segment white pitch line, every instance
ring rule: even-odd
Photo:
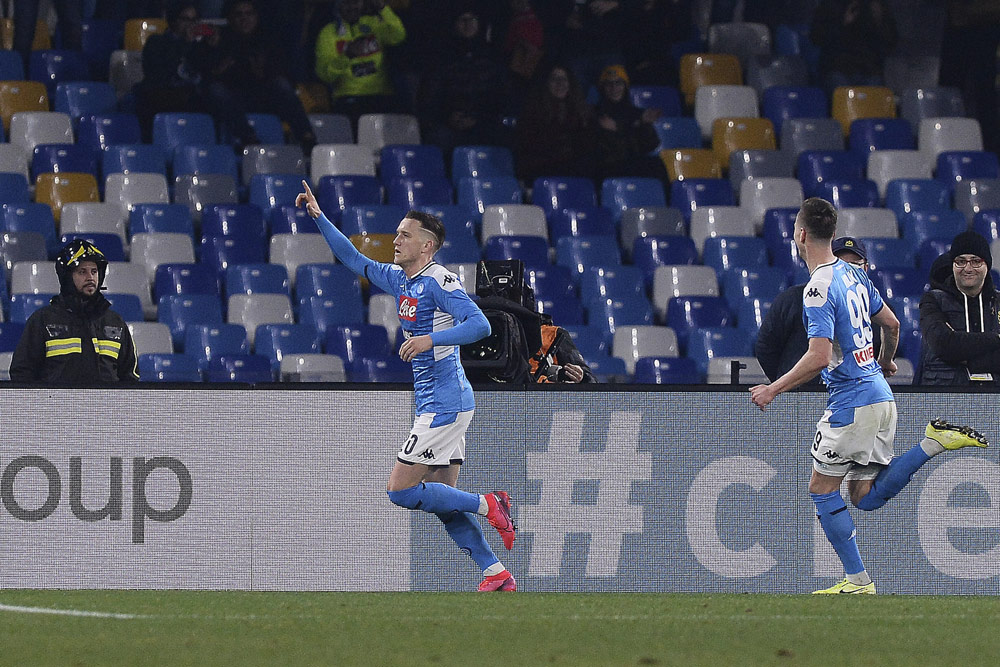
[[[5,611],[19,613],[39,614],[84,617],[104,618],[121,619],[125,620],[145,618],[152,618],[145,615],[121,613],[89,611],[69,609],[63,609],[9,605],[0,603],[0,611]]]

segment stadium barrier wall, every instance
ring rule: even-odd
[[[480,577],[476,566],[450,542],[436,517],[391,506],[384,492],[385,479],[413,418],[411,393],[354,387],[346,390],[192,389],[75,390],[0,389],[0,587],[287,590],[473,590]],[[505,553],[494,531],[483,521],[490,542],[526,591],[670,591],[803,593],[841,578],[840,564],[824,539],[807,492],[810,444],[826,395],[814,391],[784,395],[762,414],[743,391],[477,392],[478,410],[471,428],[460,486],[469,490],[508,489],[521,530],[513,551]],[[882,593],[997,594],[1000,571],[1000,470],[994,448],[943,454],[929,463],[899,497],[877,512],[851,510],[857,522],[859,547]],[[941,416],[978,426],[997,442],[1000,394],[900,393],[897,454],[920,440],[927,419]]]

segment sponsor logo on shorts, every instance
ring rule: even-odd
[[[418,299],[402,295],[399,297],[398,308],[398,315],[401,320],[415,322],[418,303]]]

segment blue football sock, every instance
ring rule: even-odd
[[[449,535],[462,551],[466,552],[477,564],[484,571],[489,567],[499,561],[485,539],[479,521],[474,515],[463,512],[437,513]]]
[[[897,495],[908,483],[917,470],[931,458],[920,445],[916,445],[900,456],[895,458],[879,472],[870,491],[857,504],[858,508],[867,511],[875,510],[881,507],[889,500]]]
[[[387,491],[388,496],[393,503],[409,509],[419,510],[431,513],[441,514],[455,511],[477,513],[480,506],[480,495],[466,492],[442,483],[423,482],[415,486],[398,491]]]
[[[839,491],[826,494],[810,494],[816,506],[819,519],[827,538],[834,548],[844,566],[845,573],[849,575],[857,574],[865,570],[856,542],[856,534],[854,522]]]

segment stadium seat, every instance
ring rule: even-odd
[[[810,79],[808,65],[803,58],[793,55],[759,55],[751,58],[746,69],[747,75],[747,84],[753,88],[760,97],[770,88],[779,87],[799,87],[808,86]]]
[[[722,327],[734,324],[734,318],[724,300],[718,296],[682,296],[668,300],[666,311],[666,325],[674,330],[677,336],[681,349],[686,349],[688,338],[692,332],[709,327]]]
[[[644,296],[645,292],[643,287],[644,279],[641,269],[631,266],[612,266],[608,267],[591,267],[580,276],[580,297],[582,303],[587,304],[598,299],[605,299],[628,298],[635,295]],[[556,300],[561,297],[571,296],[564,293],[555,295],[552,300]]]
[[[10,322],[23,325],[32,314],[37,310],[49,304],[51,298],[55,296],[55,293],[19,293],[21,294],[11,294],[9,306]]]
[[[659,139],[659,145],[657,151],[685,148],[700,148],[702,144],[701,131],[696,120],[688,116],[670,116],[668,117],[661,117],[654,121],[653,126]]]
[[[156,307],[150,291],[150,286],[145,269],[142,265],[123,261],[109,261],[107,272],[104,284],[108,292],[123,294],[133,294],[138,298],[145,318],[151,320],[156,318]],[[104,247],[98,246],[103,251]]]
[[[212,359],[209,363],[205,376],[207,382],[233,382],[254,384],[272,382],[273,378],[269,360],[262,356],[250,354],[223,354]]]
[[[272,208],[269,218],[269,228],[271,233],[287,233],[298,234],[305,233],[318,234],[319,230],[315,222],[304,209],[290,205],[286,205]]]
[[[358,118],[357,144],[371,147],[373,153],[377,153],[383,146],[393,144],[420,144],[421,140],[418,121],[414,116],[407,114],[398,114],[385,113],[381,114],[363,114]]]
[[[564,297],[576,296],[576,290],[569,270],[564,267],[552,265],[537,267],[525,267],[525,281],[534,291],[536,298],[550,300],[557,300]]]
[[[153,291],[154,303],[158,303],[160,298],[167,295],[209,294],[219,298],[219,288],[217,275],[208,267],[202,264],[190,263],[165,263],[157,266],[153,283]]]
[[[28,165],[25,157],[19,149],[9,144],[0,144],[0,173],[11,173],[23,176],[26,180],[29,176]]]
[[[109,68],[108,81],[115,90],[118,99],[122,100],[132,93],[134,86],[143,81],[144,75],[141,52],[117,49],[112,52],[108,64]]]
[[[797,176],[807,197],[818,193],[820,184],[828,180],[841,181],[863,179],[865,165],[853,152],[843,151],[805,151],[799,154],[797,162]]]
[[[545,213],[541,207],[534,205],[523,205],[511,204],[509,205],[493,205],[487,206],[482,216],[481,239],[484,244],[491,236],[500,235],[532,235],[548,239],[547,223]],[[597,205],[595,201],[591,206]]]
[[[217,143],[216,138],[215,126],[211,116],[203,113],[187,113],[161,112],[154,115],[153,126],[152,143],[162,149],[167,156],[172,158],[175,150],[178,146],[187,144],[202,145],[209,145]]]
[[[10,276],[10,294],[17,294],[25,293],[30,294],[59,293],[60,289],[60,282],[52,268],[52,263],[47,261],[22,261],[14,264]]]
[[[138,355],[138,370],[141,382],[171,382],[182,383],[201,382],[202,378],[196,359],[186,354],[169,354],[151,353]]]
[[[712,54],[700,53],[690,53],[682,56],[679,65],[679,72],[680,88],[688,107],[695,107],[697,90],[702,87],[716,85],[743,85],[742,70],[738,58],[729,54],[716,53]]]
[[[682,115],[683,110],[679,92],[675,87],[663,85],[633,85],[627,90],[634,106],[639,109],[658,109],[661,116],[673,117]]]
[[[261,242],[265,242],[267,229],[260,209],[252,204],[215,204],[206,207],[203,211],[201,223],[201,232],[203,237],[214,236],[228,236],[248,238]]]
[[[26,176],[19,173],[0,173],[0,203],[5,204],[23,204],[29,202],[29,186]]]
[[[160,264],[183,263],[194,263],[195,259],[192,238],[186,234],[172,233],[146,233],[133,235],[131,245],[131,261],[145,266],[147,273],[147,279],[152,283],[156,276],[156,269]]]
[[[36,181],[35,202],[48,204],[52,209],[54,217],[59,223],[63,206],[68,203],[79,202],[99,202],[97,182],[92,174],[72,173],[59,174],[51,173],[44,173],[39,175]]]
[[[236,157],[231,147],[211,144],[210,145],[184,144],[176,147],[172,159],[173,175],[210,174],[225,174],[237,180],[239,171]]]
[[[900,115],[908,121],[915,132],[919,129],[920,124],[924,119],[946,117],[964,117],[966,114],[961,92],[957,88],[936,86],[928,86],[919,88],[907,88],[900,94]]]
[[[879,200],[878,188],[875,182],[867,179],[853,179],[849,180],[827,180],[820,184],[818,188],[809,194],[813,196],[818,196],[832,203],[837,209],[848,208],[873,207],[878,206]]]
[[[652,306],[644,296],[634,296],[630,297],[601,299],[593,301],[586,306],[588,324],[597,327],[609,335],[614,333],[619,327],[626,326],[653,325],[654,321]]]
[[[939,256],[948,252],[951,244],[951,239],[932,238],[924,241],[917,249],[917,266],[925,271],[929,271],[932,264]]]
[[[273,207],[286,205],[294,205],[296,197],[302,190],[302,176],[297,174],[287,174],[276,173],[272,174],[257,174],[252,177],[249,186],[249,203],[257,205],[268,216]]]
[[[845,137],[850,134],[851,123],[860,118],[896,118],[895,98],[891,90],[883,86],[839,86],[833,90],[831,116],[840,123]]]
[[[258,326],[265,324],[281,323],[292,324],[295,320],[290,299],[286,294],[261,293],[251,294],[232,294],[228,295],[227,322],[244,326],[247,331],[250,345],[254,345],[254,337]]]
[[[338,357],[326,354],[289,354],[280,361],[279,372],[280,381],[285,382],[347,382],[347,376],[344,362]]]
[[[826,95],[821,88],[804,86],[773,86],[764,90],[761,96],[761,116],[770,120],[776,132],[780,138],[784,122],[790,119],[814,119],[827,117],[829,105]]]
[[[409,209],[405,206],[374,204],[376,205],[354,206],[348,207],[344,212],[338,228],[347,236],[358,234],[395,234],[398,226]]]
[[[1000,208],[1000,179],[985,178],[983,179],[971,179],[956,183],[953,198],[955,209],[962,212],[966,217],[967,222],[971,223],[980,211]]]
[[[295,280],[297,300],[309,296],[317,296],[335,299],[361,300],[362,296],[360,281],[358,276],[344,265],[328,263],[315,263],[311,264],[300,264],[297,269]]]
[[[194,229],[190,211],[186,206],[179,204],[136,204],[131,210],[129,216],[129,233],[133,236],[138,233],[162,232],[186,234],[193,239]]]
[[[935,172],[935,178],[944,183],[950,188],[956,183],[963,180],[981,178],[1000,178],[1000,165],[996,153],[981,151],[945,151],[938,154]]]
[[[712,128],[712,149],[719,163],[728,166],[730,156],[734,151],[743,150],[776,150],[777,146],[773,126],[770,120],[763,118],[740,118],[724,117],[715,119]]]
[[[753,356],[751,341],[739,329],[728,327],[709,327],[692,332],[688,342],[686,357],[694,360],[700,373],[707,376],[709,364],[713,358],[727,357]]]
[[[608,209],[601,207],[576,210],[572,209],[563,209],[552,213],[548,216],[549,236],[555,241],[565,236],[616,236],[616,227],[611,213]]]
[[[713,268],[718,275],[734,269],[750,268],[767,266],[767,248],[764,240],[753,236],[724,236],[720,235],[706,239],[703,252],[703,263],[707,266]]]
[[[647,356],[636,360],[634,370],[633,383],[638,384],[700,384],[703,380],[693,359],[681,357]]]
[[[693,211],[702,206],[734,206],[736,202],[731,186],[727,180],[720,178],[716,179],[686,179],[682,181],[674,181],[671,185],[670,199],[671,205],[681,211],[686,221],[690,219]]]
[[[734,192],[739,192],[742,182],[749,179],[768,177],[778,177],[787,178],[794,177],[795,165],[795,158],[788,152],[777,150],[738,150],[731,152],[729,160],[729,176]]]
[[[991,243],[1000,237],[1000,210],[982,210],[975,215],[972,227],[973,230],[980,234]]]
[[[499,146],[466,145],[453,148],[451,165],[453,182],[460,190],[460,184],[463,178],[485,179],[489,180],[499,177],[511,177],[515,176],[513,152],[508,148]]]
[[[253,264],[234,264],[228,265],[225,274],[225,295],[230,296],[236,294],[280,294],[290,297],[289,279],[286,269],[282,265],[266,263],[255,263]]]
[[[865,238],[861,239],[865,246],[867,260],[871,270],[890,268],[911,268],[915,267],[916,249],[917,245],[905,238],[905,230],[903,239],[884,238]],[[959,214],[959,218],[964,222],[964,218]]]
[[[777,268],[762,265],[756,267],[738,268],[724,272],[720,277],[720,285],[722,294],[731,310],[738,313],[742,304],[753,299],[771,301],[781,292],[787,288],[787,279],[783,271]],[[742,318],[738,317],[738,321],[742,326]]]
[[[852,122],[848,143],[850,151],[865,163],[868,153],[877,150],[912,150],[916,148],[913,136],[913,130],[908,121],[901,118],[862,118]]]
[[[318,333],[321,339],[325,339],[327,329],[332,326],[345,325],[354,325],[364,323],[363,305],[360,299],[334,299],[329,297],[312,296],[299,299],[299,323],[311,325]]]
[[[320,182],[323,177],[347,175],[356,176],[360,175],[374,177],[376,173],[376,167],[374,155],[369,146],[355,144],[318,144],[312,149],[310,174],[312,182]]]
[[[44,111],[20,112],[13,115],[10,122],[10,143],[21,151],[27,161],[31,159],[35,146],[42,144],[74,144],[74,139],[70,117],[63,113]]]
[[[899,225],[895,215],[891,210],[882,208],[845,208],[838,212],[837,230],[839,235],[847,236],[873,238],[899,238]]]
[[[797,180],[786,178],[760,178],[742,182],[739,199],[741,207],[747,210],[757,232],[762,231],[764,216],[768,209],[779,208],[798,208],[804,200],[801,183]]]
[[[900,230],[904,239],[916,250],[925,240],[933,238],[945,238],[950,239],[968,228],[968,222],[964,214],[960,211],[948,209],[941,209],[937,210],[930,210],[914,211],[904,214],[898,218]]]
[[[941,60],[939,56],[933,55],[909,55],[895,54],[886,56],[883,66],[883,76],[886,86],[890,88],[898,95],[907,89],[928,86],[936,86],[938,82]]]
[[[780,148],[796,157],[803,151],[812,150],[843,150],[845,145],[844,138],[839,123],[831,118],[792,118],[784,120],[780,136]]]
[[[167,325],[170,329],[175,349],[182,349],[186,327],[192,324],[201,324],[218,325],[223,323],[221,304],[217,296],[206,294],[195,294],[169,295],[160,296],[158,304],[158,321]]]
[[[487,207],[492,205],[521,204],[523,200],[523,193],[517,179],[511,175],[496,175],[498,176],[464,177],[458,180],[456,200],[457,204],[466,208],[477,211],[481,215]]]
[[[344,143],[348,144],[354,142],[354,135],[350,120],[346,115],[341,114],[319,113],[313,112],[307,114],[318,144],[331,144]]]
[[[625,361],[627,373],[631,374],[635,372],[635,367],[638,360],[643,357],[679,357],[679,350],[677,338],[675,332],[668,327],[653,325],[638,325],[636,326],[622,326],[614,330],[612,345],[612,355]]]
[[[950,207],[950,187],[940,180],[932,179],[896,179],[886,183],[885,206],[895,212],[899,219],[905,214],[915,211],[939,211]]]
[[[720,296],[716,270],[709,266],[695,265],[664,265],[656,268],[653,275],[652,286],[652,301],[655,312],[660,320],[665,320],[667,305],[671,298],[686,296]]]
[[[272,371],[277,375],[281,362],[285,356],[300,354],[320,354],[321,348],[317,334],[310,326],[300,324],[271,323],[259,325],[255,333],[254,342],[254,353],[267,357],[271,361]]]
[[[137,356],[144,354],[172,354],[174,350],[169,328],[165,324],[158,322],[129,322],[128,326],[132,337]]]
[[[659,179],[651,178],[623,178],[607,178],[602,182],[601,191],[601,205],[611,211],[616,222],[620,219],[624,210],[628,208],[651,207],[661,207],[667,204],[663,186]],[[565,206],[561,208],[573,208]]]
[[[363,359],[348,369],[348,379],[353,382],[377,382],[410,384],[413,380],[412,366],[394,356],[383,359]]]
[[[368,313],[367,322],[371,324],[377,324],[386,328],[390,339],[394,338],[400,326],[398,315],[398,304],[392,295],[382,293],[378,294],[371,294],[368,299]],[[474,276],[475,264],[469,264],[473,269],[473,291],[475,282]],[[465,265],[448,265],[449,270],[454,270],[453,267]]]
[[[235,265],[263,263],[267,261],[267,244],[261,237],[241,236],[206,236],[201,239],[200,248],[200,261],[216,271],[221,281],[224,277],[228,267]]]
[[[695,93],[694,116],[700,128],[703,140],[710,140],[712,135],[714,120],[721,118],[751,118],[760,117],[756,91],[748,86],[720,85],[706,85],[700,87]]]
[[[606,237],[563,237],[556,242],[556,263],[569,269],[572,275],[577,278],[590,267],[597,266],[613,266],[621,264],[620,250],[616,244],[608,243]]]
[[[317,200],[321,208],[331,221],[337,223],[341,220],[344,210],[351,206],[378,205],[382,203],[382,189],[380,183],[374,176],[362,175],[323,176],[315,189]]]
[[[632,249],[637,238],[651,236],[686,235],[686,227],[683,215],[676,207],[639,207],[624,210],[619,224],[621,240],[621,245],[630,260]]]
[[[15,263],[22,261],[47,260],[48,252],[45,238],[39,232],[25,231],[5,231],[0,236],[0,258],[2,258],[5,276],[0,276],[4,290],[7,282],[5,275],[9,276]]]
[[[117,48],[121,35],[121,26],[114,21],[92,18],[81,21],[81,52],[88,65],[90,72],[89,78],[98,81],[106,81],[109,73],[109,64],[111,53]]]
[[[51,208],[47,205],[35,203],[22,203],[20,204],[4,204],[0,210],[0,231],[7,232],[35,232],[40,234],[44,237],[46,245],[51,255],[58,250],[58,240],[56,234],[56,227]]]
[[[100,114],[117,111],[117,99],[114,89],[107,83],[96,81],[83,81],[60,83],[56,86],[54,97],[54,111],[67,114],[75,127],[80,117],[89,114]]]
[[[247,113],[246,118],[248,123],[256,135],[260,144],[279,145],[283,145],[285,142],[284,130],[282,125],[282,121],[277,115],[266,113]]]
[[[183,353],[195,358],[201,371],[205,372],[211,360],[223,354],[249,354],[250,348],[246,330],[241,324],[191,324],[185,327]]]
[[[686,264],[693,264],[697,261],[698,253],[695,243],[691,238],[680,236],[647,236],[636,239],[632,252],[632,262],[642,271],[647,286],[651,286],[654,273],[658,267]]]
[[[336,355],[348,365],[358,363],[361,358],[388,358],[392,355],[386,330],[382,326],[371,324],[356,324],[348,326],[332,326],[327,329],[324,345],[324,353]]]
[[[708,29],[708,47],[710,52],[735,55],[739,60],[742,67],[745,71],[753,57],[760,56],[766,56],[771,54],[771,37],[769,27],[763,23],[741,22],[716,22],[711,24]]]
[[[919,299],[921,295],[930,290],[929,279],[927,275],[918,269],[893,268],[874,271],[873,280],[887,299],[896,299],[902,297],[915,297]]]
[[[84,202],[82,203],[68,203],[63,206],[60,227],[63,234],[72,233],[93,233],[117,235],[124,246],[128,241],[126,234],[126,218],[115,204],[96,202]]]
[[[593,207],[597,205],[597,195],[592,181],[588,179],[579,177],[540,177],[533,183],[532,198],[532,204],[540,207],[546,215],[554,211],[567,208],[574,209]]]
[[[451,205],[454,200],[454,194],[449,180],[445,176],[430,178],[406,178],[392,179],[386,187],[387,199],[388,204],[401,206],[411,209],[423,206],[438,205]]]
[[[132,51],[142,51],[143,48],[149,36],[153,34],[161,34],[167,31],[168,27],[166,20],[158,18],[130,18],[125,21],[124,28],[124,49]]]
[[[102,157],[102,152],[108,147],[122,144],[137,145],[142,142],[141,132],[137,117],[133,113],[117,113],[88,114],[81,117],[76,126],[77,144],[94,154]]]
[[[2,120],[3,128],[7,136],[11,136],[10,129],[13,115],[25,112],[48,112],[50,107],[47,93],[44,84],[33,81],[18,80],[20,81],[0,81],[0,120]]]
[[[242,182],[244,186],[249,185],[253,177],[258,174],[278,173],[283,174],[295,174],[304,178],[306,174],[306,163],[301,147],[294,145],[272,144],[263,144],[244,147],[242,162]]]
[[[166,157],[160,148],[149,144],[118,144],[109,146],[103,150],[101,155],[102,165],[102,173],[105,178],[110,174],[153,173],[166,176]]]
[[[716,158],[715,154],[711,149],[695,148],[679,148],[660,150],[660,158],[666,168],[670,181],[683,180],[687,178],[722,178],[722,168]]]
[[[174,203],[186,205],[195,221],[200,220],[202,211],[205,207],[213,204],[236,203],[237,199],[236,183],[231,176],[224,174],[203,174],[199,175],[179,175],[174,178]]]
[[[921,121],[918,127],[918,149],[927,155],[932,164],[936,161],[939,154],[946,151],[982,151],[984,147],[982,134],[979,122],[976,118],[962,118],[947,117],[943,118],[926,118]]]
[[[19,53],[4,48],[0,53],[0,81],[22,81],[26,79],[24,68],[24,63]]]
[[[146,173],[113,173],[106,176],[105,181],[105,201],[119,205],[124,216],[128,216],[133,206],[137,204],[156,203],[166,204],[170,202],[166,178],[162,174]]]
[[[294,289],[298,266],[305,264],[331,264],[335,262],[332,251],[324,238],[318,235],[286,234],[272,234],[269,243],[269,262],[284,265]]]
[[[382,181],[386,184],[395,179],[440,179],[446,176],[445,170],[444,157],[439,147],[434,145],[416,145],[394,144],[383,146],[380,151],[379,170]]]
[[[932,175],[932,163],[923,152],[913,150],[883,150],[871,152],[868,157],[867,172],[867,177],[878,185],[880,196],[885,198],[888,182],[899,179],[930,179]]]
[[[535,236],[504,235],[489,237],[483,247],[483,257],[487,260],[504,260],[517,259],[529,266],[543,266],[549,263],[549,247],[545,239]]]
[[[746,210],[736,206],[704,206],[699,208],[692,213],[690,224],[690,236],[700,256],[704,248],[706,239],[718,236],[732,237],[741,236],[754,236],[755,232],[753,220],[749,216]]]

